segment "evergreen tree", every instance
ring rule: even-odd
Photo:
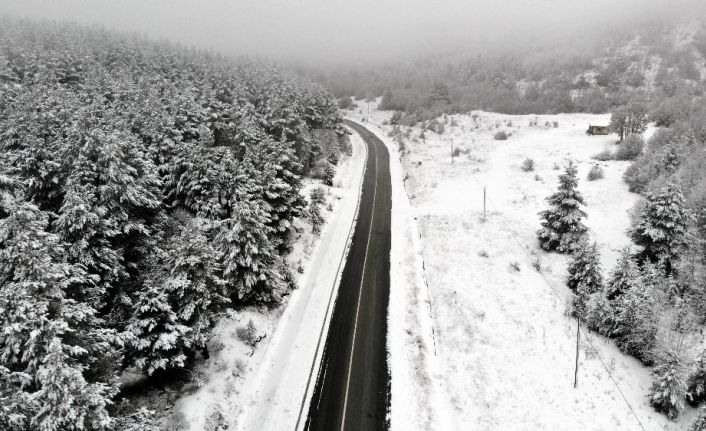
[[[625,248],[621,253],[621,256],[615,266],[608,280],[606,292],[608,300],[614,300],[632,288],[639,278],[639,270],[630,252],[629,248]]]
[[[325,221],[321,213],[321,207],[326,202],[323,188],[317,187],[310,192],[310,198],[308,212],[308,218],[312,225],[312,231],[314,234],[319,235],[321,231],[321,227]]]
[[[156,371],[172,368],[179,368],[185,365],[190,347],[189,340],[189,327],[181,323],[177,315],[169,303],[167,295],[154,285],[146,284],[144,291],[140,295],[135,305],[135,309],[127,327],[127,332],[131,335],[128,340],[129,353],[127,357],[130,362],[151,375]]]
[[[616,338],[617,345],[624,352],[634,356],[648,364],[652,363],[654,350],[656,345],[659,319],[659,309],[656,297],[656,292],[659,288],[659,277],[654,266],[648,264],[643,269],[636,284],[614,300],[615,314],[615,328],[611,335]]]
[[[246,156],[246,164],[251,171],[251,177],[256,179],[262,191],[261,198],[269,207],[268,211],[270,220],[268,226],[280,243],[284,243],[286,238],[290,231],[292,219],[302,215],[305,207],[305,202],[300,193],[301,183],[299,172],[303,168],[297,161],[293,148],[287,142],[266,140],[248,149]]]
[[[162,261],[162,271],[158,272],[160,279],[154,283],[162,283],[162,289],[168,297],[172,309],[181,323],[189,328],[188,337],[183,343],[193,349],[204,348],[216,321],[216,314],[229,302],[225,295],[225,282],[220,276],[221,269],[216,260],[216,251],[206,235],[210,229],[211,223],[204,220],[194,219],[181,226],[166,247]]]
[[[270,231],[267,227],[270,221],[266,213],[257,202],[251,202],[241,201],[234,204],[231,218],[221,221],[215,238],[217,251],[220,257],[220,263],[231,300],[235,303],[241,303],[254,300],[268,302],[279,299],[287,287],[286,276],[286,270],[269,237]]]
[[[118,342],[112,331],[105,329],[90,305],[69,298],[67,292],[93,283],[94,279],[86,274],[83,267],[65,262],[65,249],[55,234],[47,232],[48,217],[34,205],[22,201],[8,216],[0,221],[0,328],[0,384],[0,397],[11,398],[4,408],[19,409],[8,412],[8,422],[27,424],[46,430],[81,429],[90,425],[100,430],[111,422],[106,409],[116,392],[115,366],[106,366],[107,358],[114,359],[114,350]]]
[[[543,220],[541,224],[542,228],[538,231],[538,237],[543,250],[556,250],[563,253],[571,252],[575,246],[586,235],[587,229],[580,220],[587,214],[579,208],[585,204],[583,197],[576,189],[578,183],[576,166],[571,161],[564,172],[559,178],[560,183],[557,192],[547,198],[549,209],[541,212],[540,216]]]
[[[684,407],[684,401],[686,393],[686,385],[683,379],[683,366],[676,354],[670,353],[664,363],[660,364],[654,368],[653,372],[654,380],[650,390],[650,403],[659,411],[667,414],[668,418],[675,421]]]
[[[702,404],[706,399],[706,359],[703,352],[694,365],[692,370],[687,380],[687,400],[694,406]]]
[[[587,241],[582,241],[576,248],[573,253],[572,258],[568,266],[568,285],[576,295],[574,302],[574,306],[577,316],[585,318],[587,313],[587,303],[592,295],[603,290],[603,280],[596,243],[589,245]]]
[[[112,422],[107,410],[110,400],[117,392],[117,388],[101,383],[88,384],[82,373],[84,367],[78,366],[70,356],[82,354],[74,348],[66,347],[58,338],[54,338],[49,345],[47,353],[37,373],[37,377],[40,387],[37,393],[33,395],[33,401],[37,403],[39,407],[38,411],[32,419],[32,425],[38,429],[44,431],[85,430],[99,430],[108,429]]]
[[[706,431],[706,405],[702,405],[698,410],[698,414],[696,418],[692,421],[689,427],[688,431]]]
[[[591,296],[586,306],[587,310],[585,318],[586,323],[589,328],[605,336],[611,336],[615,330],[616,324],[615,308],[613,303],[607,297],[604,291],[599,291]]]
[[[666,272],[670,273],[680,254],[685,245],[687,227],[691,220],[691,215],[679,186],[671,181],[667,186],[653,193],[647,193],[644,206],[637,223],[630,231],[630,235],[634,243],[643,248],[637,257],[643,262],[647,260],[653,263],[660,262],[665,266]]]

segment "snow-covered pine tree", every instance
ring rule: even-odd
[[[574,302],[574,309],[577,316],[585,319],[587,312],[587,303],[592,295],[603,290],[603,281],[596,242],[590,245],[584,240],[574,248],[572,259],[568,266],[568,285],[576,295]]]
[[[321,206],[325,204],[325,194],[323,188],[318,187],[311,190],[308,210],[307,212],[308,218],[312,226],[312,231],[315,235],[319,235],[321,231],[321,227],[325,220],[321,214]]]
[[[634,286],[613,301],[615,309],[615,329],[611,335],[615,337],[618,347],[624,352],[632,355],[650,365],[654,359],[653,355],[657,340],[658,325],[660,315],[656,292],[660,289],[657,271],[652,264],[646,264]]]
[[[279,241],[285,250],[288,246],[285,241],[290,229],[293,218],[302,216],[305,206],[305,201],[300,193],[301,187],[300,172],[302,168],[297,159],[293,148],[289,143],[267,139],[247,149],[244,163],[247,168],[251,169],[250,176],[259,184],[262,191],[261,199],[268,204],[270,221],[268,225],[272,230],[273,234]]]
[[[162,270],[158,274],[161,280],[155,280],[154,283],[162,283],[162,289],[166,294],[174,312],[181,323],[189,327],[189,331],[185,334],[188,338],[183,344],[193,350],[203,348],[210,337],[212,329],[216,322],[216,315],[229,302],[225,295],[225,282],[219,275],[221,271],[216,259],[217,254],[212,244],[207,237],[213,223],[203,219],[191,219],[177,229],[176,233],[167,244],[163,253]]]
[[[4,366],[0,366],[0,429],[7,430],[24,430],[28,428],[30,419],[33,415],[32,412],[37,410],[37,406],[33,402],[31,394],[17,388],[22,388],[31,387],[33,380],[29,374],[10,370]]]
[[[269,302],[278,300],[288,287],[286,269],[271,240],[268,215],[257,201],[239,201],[232,207],[231,218],[221,221],[215,239],[215,246],[220,256],[219,260],[230,298],[235,304],[253,301]]]
[[[113,421],[107,411],[108,404],[112,404],[110,400],[117,392],[117,387],[101,383],[88,384],[83,375],[84,367],[72,360],[72,356],[79,356],[85,353],[78,348],[64,345],[59,338],[53,338],[48,347],[47,354],[37,372],[37,380],[40,388],[33,396],[33,400],[39,407],[38,411],[31,421],[32,427],[44,431],[59,431],[100,430],[109,429]]]
[[[62,240],[70,244],[67,253],[71,262],[81,263],[90,274],[98,277],[94,289],[71,293],[73,297],[89,303],[96,309],[114,309],[119,304],[128,308],[132,298],[115,298],[125,294],[122,288],[129,276],[129,268],[134,267],[144,252],[142,248],[150,235],[150,225],[161,206],[160,184],[155,166],[146,158],[134,136],[118,131],[93,128],[77,136],[72,136],[64,155],[72,160],[71,172],[66,181],[64,198],[58,216],[52,227]],[[119,312],[129,314],[128,310]]]
[[[540,216],[543,220],[541,224],[542,228],[537,232],[541,247],[549,251],[554,250],[564,253],[571,252],[575,246],[585,236],[587,229],[581,221],[587,214],[579,207],[585,204],[583,196],[576,190],[578,183],[576,166],[571,161],[566,168],[565,173],[559,176],[559,186],[557,192],[548,197],[549,209],[540,212]]]
[[[79,286],[93,284],[93,278],[86,274],[82,266],[65,262],[65,250],[57,235],[47,232],[48,216],[31,203],[19,202],[6,218],[0,220],[0,328],[0,369],[0,397],[10,398],[3,408],[9,422],[32,424],[30,428],[52,430],[79,429],[110,421],[106,407],[116,392],[115,365],[105,367],[106,358],[114,359],[116,341],[113,332],[103,328],[90,305],[67,297],[67,293]],[[7,412],[8,407],[17,410]]]
[[[604,291],[599,291],[592,295],[591,296],[586,306],[587,310],[585,318],[586,323],[589,328],[605,336],[610,336],[615,328],[615,309],[611,301],[608,300]]]
[[[686,391],[687,387],[684,381],[684,367],[678,356],[672,352],[669,352],[663,363],[656,366],[653,371],[653,375],[654,379],[649,394],[650,402],[655,409],[666,414],[669,419],[676,420],[679,415],[684,408]]]
[[[638,280],[640,273],[636,263],[628,247],[622,250],[621,255],[607,282],[606,293],[609,300],[614,300],[632,288]]]
[[[688,431],[706,431],[706,405],[702,405],[698,410],[698,414],[694,420],[690,423]]]
[[[702,404],[706,399],[706,352],[703,352],[695,362],[687,380],[687,394],[686,396],[689,403],[695,406]]]
[[[637,255],[639,260],[643,262],[647,260],[653,263],[659,262],[663,264],[667,273],[671,272],[685,244],[687,227],[691,221],[692,217],[680,188],[675,182],[669,182],[667,186],[655,192],[648,192],[645,197],[645,203],[636,225],[630,231],[630,235],[634,243],[643,248]]]
[[[127,331],[130,336],[127,341],[129,349],[126,356],[129,362],[151,375],[156,371],[172,368],[183,367],[187,359],[186,353],[190,348],[188,341],[189,327],[181,323],[177,315],[171,307],[167,295],[156,286],[146,283],[145,288],[140,294],[136,303],[134,311],[127,326]]]

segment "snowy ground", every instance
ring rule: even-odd
[[[294,430],[309,378],[316,379],[317,370],[312,368],[319,341],[323,344],[326,332],[322,325],[330,311],[328,305],[337,287],[340,264],[345,254],[356,215],[364,165],[367,155],[364,143],[355,133],[351,138],[353,153],[339,164],[333,187],[325,187],[333,211],[322,210],[327,221],[319,237],[312,235],[310,225],[300,220],[298,226],[301,232],[288,259],[293,272],[297,275],[299,288],[288,297],[285,304],[276,310],[249,309],[233,313],[233,317],[221,320],[211,344],[212,357],[196,371],[204,380],[202,386],[194,393],[179,400],[175,409],[179,412],[177,421],[183,428],[196,431],[220,429],[259,430]],[[245,326],[250,319],[264,338],[253,348],[243,342],[236,334],[237,329]],[[304,192],[308,197],[308,191],[317,184],[306,184]],[[304,271],[300,274],[296,271],[301,262]]]
[[[608,115],[510,116],[476,111],[470,115],[448,117],[443,135],[426,130],[424,140],[418,138],[422,129],[412,127],[399,168],[393,151],[393,187],[403,179],[410,201],[393,190],[393,235],[390,325],[390,352],[392,368],[392,430],[422,429],[589,430],[628,429],[667,430],[684,429],[695,412],[687,410],[679,422],[671,422],[651,408],[646,397],[651,381],[650,370],[596,334],[581,338],[577,389],[573,388],[577,323],[565,314],[568,290],[565,286],[567,257],[538,251],[535,233],[539,225],[538,212],[546,207],[544,199],[555,190],[558,176],[569,158],[579,165],[580,190],[585,195],[591,236],[598,244],[606,274],[612,267],[621,248],[628,244],[629,215],[638,196],[629,192],[621,178],[628,162],[598,162],[590,156],[614,145],[614,136],[588,137],[585,133],[588,124],[608,124]],[[391,114],[368,109],[365,103],[348,115],[353,119],[368,118],[367,125],[395,151],[399,147],[388,135],[392,127],[381,125]],[[587,172],[596,162],[604,168],[606,178],[592,182],[586,180]],[[535,161],[535,171],[525,173],[520,166],[527,157]],[[513,134],[505,142],[492,139],[499,129]],[[487,220],[483,222],[483,187],[487,190]],[[543,266],[541,274],[532,267],[537,255]],[[461,151],[451,164],[451,145]]]

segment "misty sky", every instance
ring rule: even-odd
[[[143,33],[156,38],[166,38],[202,48],[209,48],[230,54],[260,55],[279,60],[334,63],[344,59],[366,59],[371,61],[425,54],[436,50],[462,47],[471,50],[480,45],[510,44],[519,41],[551,35],[564,38],[583,32],[625,25],[636,20],[695,11],[698,5],[699,13],[703,13],[706,0],[422,0],[413,1],[391,0],[61,0],[0,0],[0,14],[95,24],[126,31]]]

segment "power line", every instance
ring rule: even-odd
[[[577,319],[578,331],[583,334],[584,338],[589,344],[591,348],[596,355],[606,372],[625,402],[631,413],[642,430],[646,431],[646,429],[629,401],[625,395],[617,381],[595,346],[594,345],[589,333],[585,329],[580,327]],[[511,238],[523,252],[527,258],[531,261],[532,257],[526,250],[518,238],[519,236],[511,226],[511,224],[507,224],[506,226]],[[565,298],[561,295],[542,271],[538,271],[541,277],[556,297],[561,300]],[[471,177],[478,187],[482,187],[476,178],[472,173]],[[487,199],[492,207],[497,208],[492,199],[488,197]]]
[[[577,318],[577,332],[583,335],[588,343],[621,396],[631,413],[642,430],[646,431],[646,429],[633,407],[602,357],[593,343],[590,333],[580,326]],[[531,261],[532,257],[527,251],[520,241],[519,236],[509,224],[507,228],[510,233],[511,238],[523,252],[527,258]],[[551,282],[541,271],[539,273],[545,283],[556,297],[561,300],[564,299]],[[381,128],[383,126],[371,120],[371,115],[369,114],[366,121],[375,125]],[[480,184],[473,173],[471,177],[478,187],[483,187],[485,192],[485,187]],[[489,196],[487,199],[492,207],[498,208]]]

